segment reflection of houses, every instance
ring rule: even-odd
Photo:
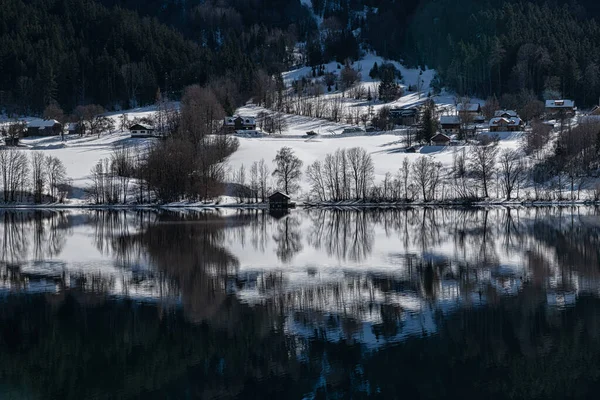
[[[400,125],[408,126],[413,125],[417,122],[417,117],[418,113],[416,108],[394,108],[389,111],[390,118],[395,124]]]
[[[518,117],[514,117],[503,116],[492,118],[489,122],[489,132],[515,132],[523,130],[523,121]]]
[[[567,115],[574,115],[576,110],[575,103],[573,100],[568,100],[564,99],[562,100],[546,100],[545,107],[546,113],[550,115],[560,115],[558,114]]]
[[[443,133],[439,133],[437,134],[431,138],[431,144],[435,146],[445,146],[449,144],[451,140],[451,138]]]
[[[278,209],[292,208],[296,206],[291,200],[290,196],[278,191],[269,196],[269,207],[272,208]]]
[[[223,127],[225,132],[232,133],[236,131],[243,130],[256,130],[256,121],[255,117],[247,116],[239,116],[235,115],[233,116],[229,116],[224,119]]]
[[[62,130],[62,124],[55,120],[39,120],[37,121],[29,122],[27,125],[27,136],[48,136],[59,135]]]
[[[154,136],[154,132],[155,132],[154,128],[148,125],[138,123],[133,125],[129,127],[129,129],[131,133],[131,137],[137,137],[141,138],[150,137]]]
[[[460,116],[440,116],[440,129],[442,133],[447,134],[455,134],[459,133],[460,129]]]

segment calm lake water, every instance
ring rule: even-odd
[[[600,208],[576,208],[351,210],[297,210],[283,216],[261,211],[34,211],[0,212],[0,399],[408,399],[431,398],[596,398],[600,388]]]

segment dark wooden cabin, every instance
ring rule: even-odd
[[[269,208],[291,208],[295,207],[295,203],[291,202],[291,197],[279,191],[274,193],[269,196]]]

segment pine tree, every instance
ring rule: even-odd
[[[437,133],[438,127],[438,123],[436,114],[435,109],[435,103],[430,99],[425,102],[423,110],[423,114],[421,120],[421,124],[417,134],[417,140],[424,143],[429,143],[433,137]]]

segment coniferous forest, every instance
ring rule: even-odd
[[[469,96],[526,96],[574,98],[581,107],[596,104],[600,93],[600,28],[596,19],[600,17],[600,6],[596,1],[486,0],[313,0],[310,8],[298,0],[151,0],[3,0],[0,16],[0,107],[10,113],[39,113],[50,103],[57,103],[67,111],[81,104],[99,104],[108,109],[126,108],[154,102],[158,88],[172,98],[180,98],[183,88],[192,84],[211,85],[227,92],[221,99],[231,107],[251,97],[254,82],[261,73],[274,74],[304,63],[316,65],[333,60],[356,59],[366,50],[414,66],[419,65],[437,69],[439,74],[436,84]],[[298,59],[298,42],[305,56]]]

